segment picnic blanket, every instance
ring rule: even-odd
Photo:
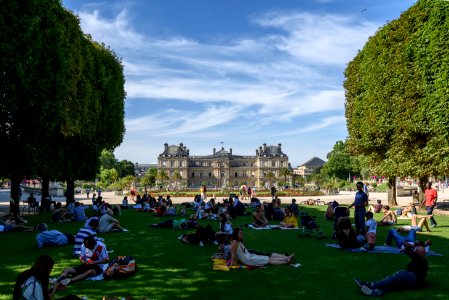
[[[368,251],[368,253],[381,253],[398,254],[402,254],[398,248],[394,246],[388,246],[382,245],[384,246],[378,246],[376,245],[373,251]],[[443,255],[432,250],[429,250],[426,255],[429,256],[443,256]],[[352,249],[344,249],[350,252],[367,252],[365,251],[364,251],[359,248],[354,248]],[[325,246],[334,248],[341,249],[340,245],[338,244],[325,244]]]
[[[251,224],[249,224],[248,227],[249,228],[257,230],[269,230],[273,229],[290,230],[298,230],[301,228],[288,228],[282,227],[279,225],[268,225],[264,227],[255,227]]]
[[[214,258],[212,259],[213,263],[213,270],[222,271],[230,271],[230,269],[246,269],[251,270],[259,268],[259,267],[254,266],[250,266],[242,265],[241,264],[232,266],[228,266],[226,260],[224,259],[218,258]]]

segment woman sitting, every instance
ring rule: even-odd
[[[256,210],[253,214],[253,221],[252,225],[255,227],[259,228],[260,227],[264,227],[268,225],[269,223],[270,222],[266,219],[265,214],[264,207],[260,205],[259,204],[256,208]]]
[[[403,209],[401,214],[401,218],[412,218],[412,216],[417,214],[417,211],[414,203],[410,203],[409,206]]]
[[[37,260],[32,267],[19,275],[14,286],[13,298],[14,300],[25,299],[52,299],[60,283],[55,283],[50,292],[48,288],[49,282],[49,277],[54,265],[54,261],[49,255],[42,255]],[[58,299],[79,299],[81,298],[71,295],[73,296],[68,296]]]
[[[290,207],[286,207],[284,211],[286,213],[282,222],[280,222],[280,226],[284,228],[297,228],[298,226],[298,222],[295,215],[292,213]]]
[[[99,220],[99,225],[97,231],[101,233],[106,233],[110,232],[115,229],[119,230],[120,231],[128,231],[121,227],[118,220],[112,217],[114,212],[110,209],[108,209],[106,213],[101,216]]]
[[[266,255],[259,255],[254,253],[250,253],[246,248],[243,243],[243,230],[239,228],[235,228],[233,232],[233,240],[231,246],[231,258],[229,264],[232,265],[239,263],[249,266],[261,267],[270,264],[275,265],[290,264],[292,261],[294,255],[287,256],[285,255],[274,253],[270,253]]]
[[[336,236],[339,244],[341,248],[348,249],[359,248],[363,245],[363,241],[359,241],[357,238],[356,232],[355,231],[352,227],[351,220],[347,217],[342,217],[338,219]]]

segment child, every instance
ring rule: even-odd
[[[373,218],[373,213],[368,211],[365,215],[366,219],[367,220],[365,224],[366,228],[366,236],[368,244],[368,249],[366,249],[370,251],[374,250],[376,238],[377,223]]]

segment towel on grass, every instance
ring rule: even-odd
[[[107,264],[106,263],[103,267],[103,273],[99,274],[100,275],[92,276],[85,279],[88,280],[99,281],[104,279],[103,274],[105,272],[109,265]]]
[[[373,251],[364,251],[359,248],[348,249],[344,249],[350,252],[359,252],[378,253],[401,254],[402,254],[398,248],[394,246],[388,246],[382,245],[384,246],[378,246],[376,245]],[[432,250],[429,250],[426,255],[429,256],[443,256],[443,255]],[[338,244],[324,244],[328,247],[337,248],[337,249],[341,249],[340,245]]]
[[[282,227],[279,225],[268,225],[264,227],[255,227],[251,224],[249,224],[248,227],[252,229],[259,230],[269,230],[273,229],[290,230],[298,230],[301,228],[288,228]]]

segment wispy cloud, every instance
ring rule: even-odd
[[[367,39],[378,28],[378,24],[360,21],[355,17],[346,15],[272,11],[268,13],[252,15],[249,20],[260,29],[257,35],[234,36],[208,41],[200,41],[188,36],[175,35],[160,37],[148,36],[136,28],[130,7],[121,7],[113,17],[107,18],[102,14],[102,6],[98,4],[95,8],[89,7],[79,13],[83,30],[99,41],[111,46],[123,60],[125,68],[127,99],[126,135],[125,140],[136,146],[138,137],[151,138],[156,141],[173,138],[182,139],[194,134],[209,138],[220,136],[233,138],[232,130],[239,130],[241,135],[261,135],[268,138],[286,137],[291,134],[302,134],[344,123],[344,93],[342,88],[343,70],[345,65],[363,45]],[[136,109],[142,101],[158,104],[173,101],[184,103],[181,108],[163,106],[163,112],[156,108],[149,111]],[[270,124],[278,126],[289,126],[290,130],[270,131]],[[301,122],[308,117],[315,122]],[[240,120],[245,120],[245,124],[239,124]]]

